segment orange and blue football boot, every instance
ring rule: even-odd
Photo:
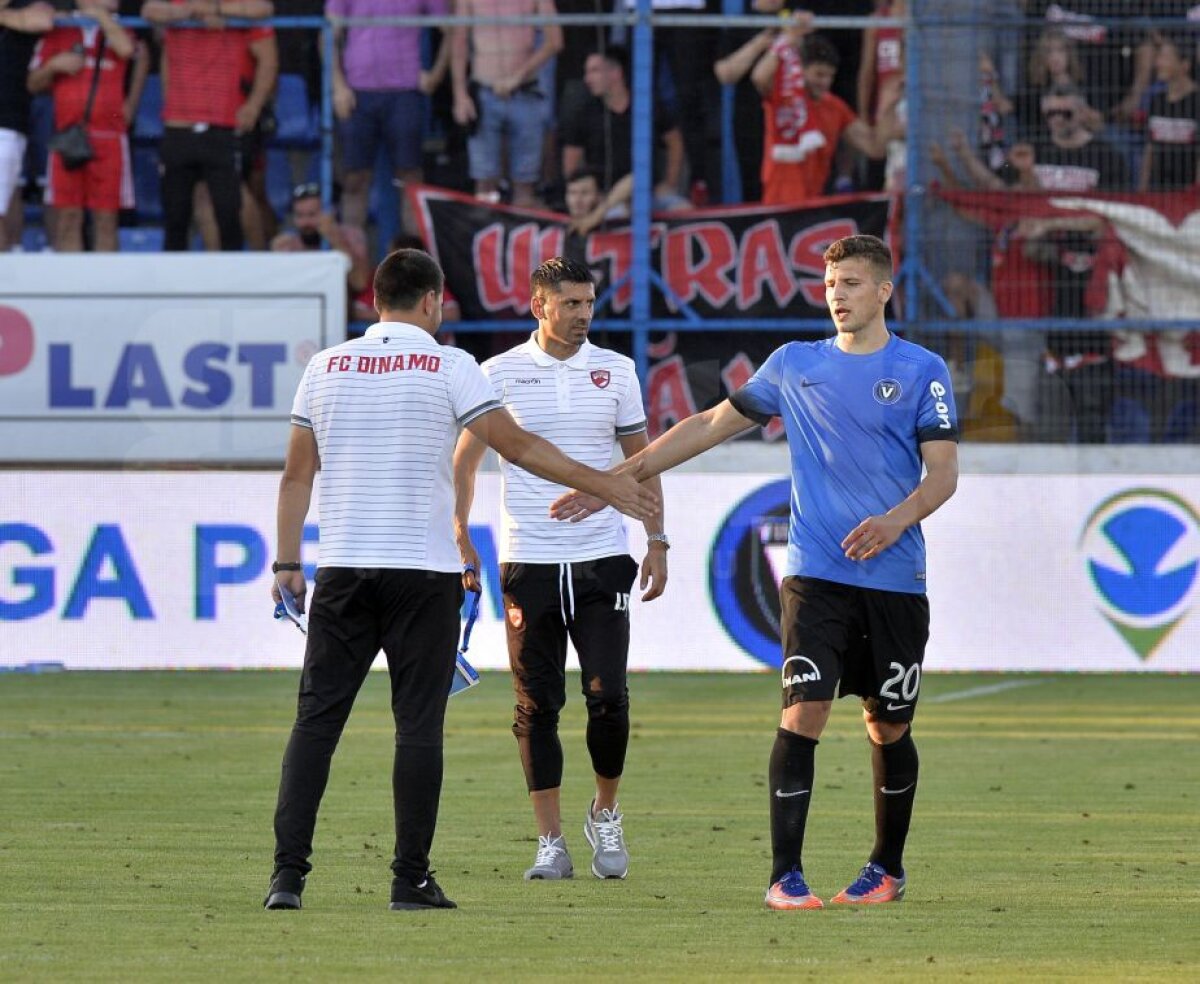
[[[888,874],[883,867],[873,862],[868,862],[861,870],[857,880],[838,894],[830,901],[835,904],[853,904],[857,905],[878,904],[903,900],[906,883],[905,876],[894,877]]]
[[[810,909],[821,909],[824,904],[821,899],[813,894],[807,885],[801,870],[796,866],[768,889],[765,898],[766,907],[777,910]]]

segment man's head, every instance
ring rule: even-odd
[[[1181,32],[1164,32],[1159,35],[1155,48],[1154,67],[1157,78],[1165,83],[1192,78],[1197,43],[1195,38]]]
[[[444,275],[438,264],[428,253],[418,249],[400,249],[391,253],[379,264],[374,277],[375,306],[382,320],[401,321],[418,325],[433,334],[442,322],[442,297],[444,286]]]
[[[827,304],[837,332],[854,334],[877,323],[881,326],[885,306],[893,291],[892,257],[888,246],[876,236],[856,235],[837,240],[828,247],[823,256],[826,266],[825,284]]]
[[[808,96],[812,99],[818,101],[830,91],[840,63],[840,56],[835,46],[826,38],[819,34],[810,34],[805,37],[801,46],[801,57],[803,64],[803,70]]]
[[[601,201],[601,186],[599,174],[595,169],[584,167],[575,171],[567,178],[565,196],[567,212],[571,219],[584,218],[594,211]]]
[[[323,210],[320,184],[313,182],[299,185],[294,189],[292,196],[292,222],[298,236],[306,249],[316,249],[320,247],[322,238],[319,228]]]
[[[628,88],[629,58],[627,50],[623,47],[614,45],[588,56],[585,63],[584,82],[588,90],[593,96],[603,99]]]
[[[1075,136],[1081,128],[1080,113],[1083,107],[1083,98],[1079,90],[1073,85],[1060,84],[1052,86],[1041,98],[1041,115],[1053,141],[1068,140]]]
[[[543,349],[553,355],[560,356],[579,347],[585,342],[594,312],[595,286],[592,272],[584,264],[559,256],[546,261],[531,274],[531,311],[538,320],[539,341]]]

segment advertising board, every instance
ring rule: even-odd
[[[152,264],[142,255],[12,255],[0,267],[0,460],[25,462],[281,461],[291,403],[299,378],[312,353],[345,339],[345,259],[336,252],[297,254],[188,254],[155,256]]]
[[[299,667],[303,646],[299,632],[271,618],[270,586],[277,472],[13,472],[0,472],[0,668],[46,663],[75,668]],[[956,496],[925,524],[932,623],[926,666],[930,670],[1200,671],[1200,478],[1186,475],[964,475]],[[785,554],[787,481],[774,475],[686,473],[664,477],[668,529],[672,537],[668,592],[650,604],[633,595],[631,667],[636,670],[768,670],[780,667],[777,584]],[[479,668],[506,667],[502,600],[498,588],[499,478],[493,472],[479,475],[471,531],[483,563],[485,592],[469,655]],[[303,548],[311,579],[319,535],[315,500]],[[643,532],[630,526],[631,551],[641,560]]]

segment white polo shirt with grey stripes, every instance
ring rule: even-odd
[[[559,360],[541,350],[535,334],[525,343],[485,362],[483,368],[496,394],[523,428],[546,439],[571,458],[602,471],[611,467],[617,437],[646,431],[646,420],[633,361],[620,354],[585,342],[572,358]],[[623,517],[610,507],[577,523],[559,522],[549,517],[548,506],[565,491],[563,486],[540,478],[503,460],[500,464],[503,490],[502,529],[499,557],[502,562],[533,563],[575,562],[622,554],[628,550]]]
[[[363,336],[319,352],[308,364],[295,397],[291,423],[313,429],[320,456],[319,489],[320,567],[409,568],[451,573],[462,569],[453,534],[454,491],[451,459],[461,426],[501,406],[481,369],[469,353],[439,344],[429,333],[414,325],[391,322],[372,325]]]

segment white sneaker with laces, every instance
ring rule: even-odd
[[[524,873],[524,880],[552,880],[571,879],[573,875],[573,867],[563,835],[555,836],[540,835],[534,865]]]
[[[585,836],[594,851],[591,869],[595,877],[603,879],[624,879],[628,873],[629,859],[622,827],[623,816],[619,811],[619,804],[610,810],[601,810],[598,815],[594,814],[594,799],[587,810],[584,828]]]

